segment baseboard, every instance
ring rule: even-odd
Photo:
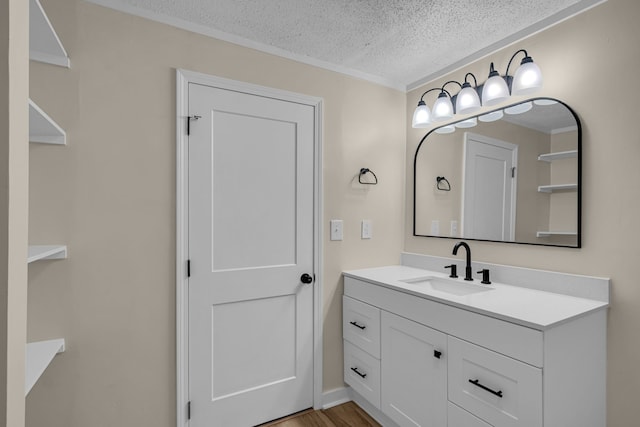
[[[352,396],[352,392],[350,387],[342,387],[338,388],[324,392],[322,396],[322,409],[326,409],[348,402],[353,400]]]
[[[356,392],[352,392],[353,401],[364,410],[364,411],[381,425],[385,427],[399,427],[397,423],[396,423],[369,402]]]
[[[327,409],[350,401],[354,401],[359,406],[374,419],[383,426],[388,427],[398,427],[397,424],[357,393],[356,394],[349,386],[335,389],[323,393],[322,401],[323,401],[322,409]]]

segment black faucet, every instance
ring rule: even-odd
[[[454,246],[452,254],[457,256],[457,251],[462,245],[466,250],[466,261],[465,276],[464,280],[469,281],[473,281],[471,263],[471,251],[469,245],[465,242],[459,242]]]

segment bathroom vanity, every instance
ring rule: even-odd
[[[466,283],[462,278],[450,279],[444,269],[444,265],[458,260],[409,254],[403,254],[403,265],[344,272],[343,321],[344,353],[344,380],[355,392],[354,400],[385,425],[437,427],[604,427],[606,423],[606,321],[609,293],[609,280],[589,277],[487,264],[474,263],[474,270],[490,269],[493,284],[483,286],[478,279]]]

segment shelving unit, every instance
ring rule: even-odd
[[[573,232],[553,231],[539,231],[536,233],[536,237],[540,238],[544,237],[559,236],[577,236],[577,232]]]
[[[537,157],[539,161],[551,162],[555,160],[563,159],[568,158],[573,158],[577,157],[577,150],[570,150],[568,151],[556,152],[552,153],[542,154]]]
[[[30,142],[39,143],[65,145],[66,143],[66,134],[64,130],[34,102],[29,98],[29,138]]]
[[[558,191],[576,190],[577,188],[577,184],[554,184],[552,185],[547,185],[539,186],[538,188],[538,192],[547,193],[552,193]]]
[[[65,351],[65,339],[55,339],[53,340],[41,341],[26,344],[26,350],[25,394],[26,396],[43,373],[56,355]]]
[[[48,259],[67,259],[67,247],[64,245],[34,245],[28,247],[28,264],[39,260]]]
[[[45,12],[38,0],[29,0],[30,27],[29,32],[30,41],[29,50],[29,56],[31,60],[68,68],[70,67],[70,60],[61,42]],[[27,395],[56,355],[65,351],[65,341],[63,337],[57,339],[26,343],[25,368],[25,396]],[[35,143],[66,145],[66,134],[63,128],[59,125],[34,102],[29,98],[29,141]],[[34,245],[28,247],[27,262],[31,263],[39,260],[52,259],[67,259],[67,245]]]
[[[63,67],[70,68],[70,60],[59,38],[41,5],[38,0],[30,0],[30,13],[29,50],[31,60],[42,62]]]

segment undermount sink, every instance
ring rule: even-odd
[[[439,277],[430,276],[423,277],[401,280],[401,282],[428,287],[430,290],[447,293],[453,295],[462,296],[485,292],[493,290],[494,288],[484,285],[465,282]]]

